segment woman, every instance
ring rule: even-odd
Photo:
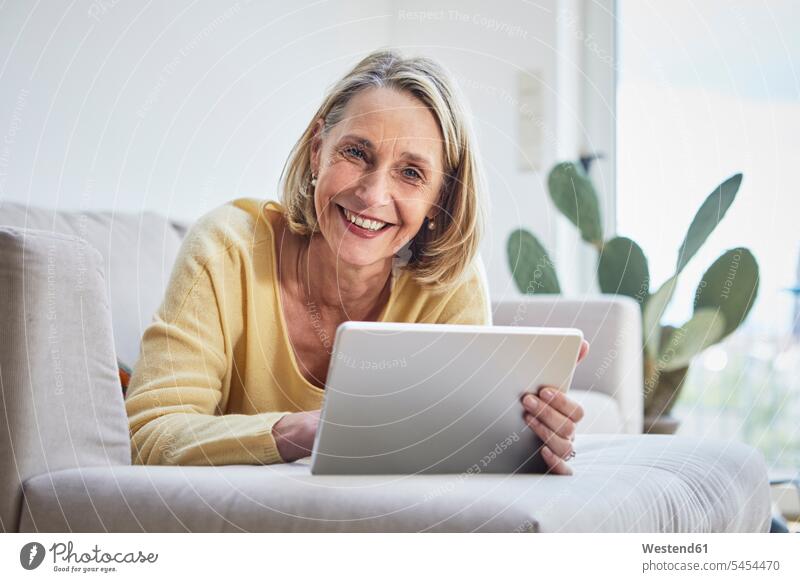
[[[438,65],[425,58],[404,59],[389,50],[368,55],[333,88],[291,153],[284,176],[282,204],[240,198],[206,213],[190,230],[182,246],[162,304],[145,333],[126,399],[135,464],[263,464],[292,461],[309,455],[317,428],[335,328],[346,320],[490,324],[488,297],[476,259],[483,224],[482,186],[467,117],[448,77]],[[543,456],[554,473],[568,474],[575,424],[584,414],[579,405],[558,392],[541,391],[542,398],[529,394],[520,403],[529,425],[546,443]]]

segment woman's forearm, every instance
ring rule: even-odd
[[[189,412],[177,412],[153,416],[154,411],[145,410],[140,414],[133,414],[131,425],[132,458],[133,464],[159,465],[198,465],[269,464],[283,461],[270,434],[275,423],[281,419],[282,413],[264,413],[252,415],[232,414],[219,416]]]

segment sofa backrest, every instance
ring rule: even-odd
[[[39,230],[75,236],[85,239],[101,253],[113,320],[114,341],[117,357],[126,365],[133,366],[138,358],[141,336],[161,302],[185,229],[184,225],[171,222],[155,212],[121,213],[109,211],[62,211],[15,203],[4,203],[0,208],[0,226],[9,226]]]
[[[0,226],[0,373],[0,531],[17,532],[22,499],[22,484],[32,477],[67,468],[131,464],[131,449],[126,415],[120,388],[111,325],[111,315],[100,253],[78,237],[49,232]]]

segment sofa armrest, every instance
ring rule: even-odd
[[[130,443],[116,362],[110,314],[100,254],[81,238],[28,229],[0,227],[0,324],[4,332],[0,336],[0,449],[0,530],[7,532],[17,531],[22,499],[21,484],[33,476],[68,468],[130,464]]]
[[[572,327],[580,328],[591,345],[589,353],[577,368],[573,381],[573,388],[604,393],[614,398],[619,406],[625,433],[641,433],[643,429],[643,377],[641,312],[638,304],[631,298],[613,295],[600,295],[587,297],[569,298],[553,295],[535,295],[514,300],[495,302],[492,307],[494,325],[506,325]]]

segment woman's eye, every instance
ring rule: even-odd
[[[361,149],[357,147],[353,146],[348,146],[343,150],[346,155],[360,159],[364,159],[366,153]]]
[[[405,168],[403,171],[405,176],[412,179],[417,180],[421,179],[422,178],[418,171],[413,168]]]

